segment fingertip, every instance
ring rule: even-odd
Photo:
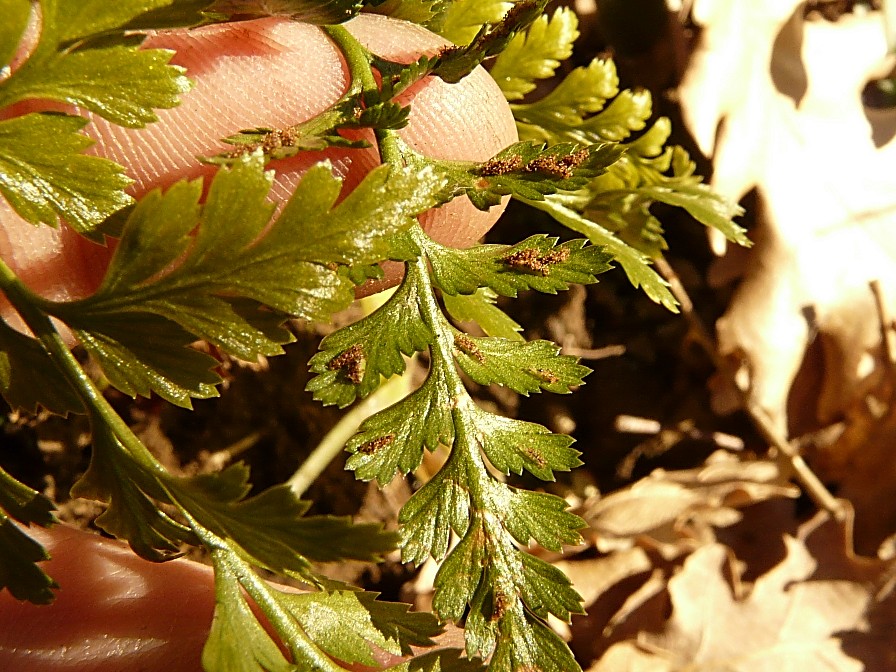
[[[315,116],[333,104],[349,86],[348,72],[340,52],[318,27],[278,19],[266,19],[225,26],[213,26],[188,32],[166,32],[147,39],[147,47],[174,49],[173,63],[185,68],[196,84],[179,107],[159,112],[160,121],[142,130],[123,129],[96,118],[91,131],[98,140],[95,151],[126,166],[135,182],[131,190],[137,197],[153,186],[166,186],[179,179],[213,175],[213,169],[197,159],[227,150],[221,139],[244,129],[256,127],[285,128]],[[408,125],[398,133],[411,148],[431,158],[484,161],[517,139],[514,119],[497,85],[483,69],[479,68],[455,85],[431,76],[402,94],[397,102],[412,105]],[[418,25],[373,14],[363,14],[344,25],[371,52],[401,62],[409,62],[423,53],[433,53],[449,43]],[[271,196],[279,201],[287,199],[306,170],[320,160],[327,159],[351,189],[380,161],[375,148],[359,149],[332,148],[323,152],[308,152],[270,164],[278,176]],[[484,233],[497,219],[500,208],[482,214],[462,198],[424,217],[424,224],[439,241],[455,245],[469,244]]]
[[[6,591],[0,592],[0,669],[21,672],[50,672],[57,670],[84,672],[113,672],[138,669],[171,672],[194,672],[200,668],[200,654],[209,630],[215,603],[213,579],[211,569],[182,559],[158,565],[141,559],[123,544],[59,524],[47,531],[34,528],[27,531],[45,546],[53,557],[41,566],[60,584],[55,602],[47,607],[17,601]]]
[[[142,129],[125,129],[95,117],[88,131],[98,141],[92,151],[126,166],[135,183],[130,192],[138,196],[151,188],[168,185],[179,179],[211,176],[215,169],[199,160],[230,149],[222,139],[249,127],[286,128],[317,115],[338,100],[348,86],[348,79],[337,49],[316,26],[274,19],[265,19],[222,26],[211,26],[191,31],[166,31],[146,39],[145,47],[169,49],[175,51],[170,63],[185,68],[194,85],[175,108],[157,111],[159,121]]]
[[[485,161],[519,139],[514,117],[500,89],[484,68],[478,67],[466,77],[456,83],[449,84],[436,77],[428,77],[400,95],[396,102],[412,105],[408,125],[398,131],[399,136],[413,149],[430,158],[448,160]],[[363,14],[346,25],[355,37],[371,51],[400,62],[410,62],[423,53],[433,54],[450,43],[417,25],[374,14]],[[507,201],[481,212],[466,197],[460,197],[421,216],[421,224],[434,239],[443,244],[462,247],[470,245],[490,229],[503,211]]]
[[[129,191],[138,198],[153,187],[167,187],[179,179],[213,176],[215,169],[199,159],[229,149],[220,139],[250,127],[286,128],[314,116],[334,104],[350,84],[342,54],[319,27],[277,19],[266,19],[225,26],[212,26],[192,31],[167,31],[148,38],[146,47],[174,49],[173,63],[186,68],[195,85],[176,108],[158,111],[159,121],[143,129],[125,129],[95,117],[86,130],[98,141],[89,151],[121,163],[135,181]],[[411,148],[432,158],[484,161],[517,139],[513,117],[496,84],[481,67],[455,85],[430,77],[403,94],[399,102],[412,104],[409,125],[398,132]],[[101,278],[111,251],[68,234],[23,224],[13,213],[0,213],[11,234],[0,240],[0,253],[36,292],[57,299],[77,298],[93,291]],[[423,52],[433,53],[447,43],[420,26],[366,13],[345,24],[372,52],[397,61],[411,61]],[[277,175],[271,198],[285,203],[309,166],[326,158],[349,190],[380,162],[376,149],[332,148],[323,152],[308,152],[270,164]],[[437,241],[453,246],[468,246],[494,225],[504,206],[480,212],[463,196],[420,217],[425,228]],[[399,276],[390,270],[389,281],[394,283]]]

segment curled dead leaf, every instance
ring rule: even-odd
[[[892,633],[896,627],[896,599],[892,591],[896,562],[856,555],[852,548],[851,516],[840,522],[820,513],[784,539],[786,554],[782,561],[750,585],[739,581],[739,564],[728,547],[717,543],[703,546],[687,557],[667,585],[672,614],[663,627],[656,628],[649,613],[640,632],[627,640],[615,643],[590,669],[594,672],[625,669],[753,672],[757,670],[832,671],[841,672],[891,669],[896,653]],[[633,612],[628,618],[637,622],[639,615]]]
[[[585,504],[579,512],[589,525],[587,534],[599,550],[606,552],[641,544],[657,549],[668,559],[715,540],[713,528],[729,526],[739,521],[741,516],[737,509],[758,502],[777,497],[796,497],[799,491],[788,483],[778,464],[769,460],[746,461],[731,453],[720,450],[712,454],[700,468],[676,471],[656,470],[647,477],[626,488]]]
[[[694,14],[704,33],[680,92],[684,117],[702,150],[714,159],[713,187],[735,201],[755,187],[761,204],[758,216],[761,223],[743,282],[717,327],[721,354],[730,356],[741,369],[739,382],[752,402],[770,416],[783,434],[788,426],[788,398],[810,342],[817,337],[824,353],[819,386],[796,412],[825,424],[863,397],[880,366],[880,326],[868,282],[878,279],[891,308],[896,305],[896,150],[896,110],[870,112],[863,107],[862,91],[868,80],[891,67],[881,12],[849,13],[834,21],[804,19],[802,4],[794,0],[763,0],[747,3],[724,0],[696,0]]]

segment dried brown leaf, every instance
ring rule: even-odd
[[[560,561],[552,563],[569,577],[574,587],[581,596],[586,607],[591,604],[602,594],[622,581],[636,575],[649,573],[653,567],[652,561],[643,549],[635,547],[610,554],[602,557],[568,561]]]
[[[622,671],[631,672],[674,672],[677,668],[673,660],[668,657],[662,652],[653,651],[646,647],[640,645],[636,642],[626,641],[617,644],[610,648],[606,655],[589,668],[586,672],[618,672]]]
[[[627,598],[622,606],[610,619],[601,634],[606,637],[610,635],[631,616],[638,613],[642,607],[665,591],[667,586],[667,578],[664,571],[656,568],[651,574],[649,579]]]
[[[810,447],[807,453],[813,468],[825,482],[836,483],[838,495],[850,501],[856,512],[855,544],[863,553],[875,553],[885,539],[896,531],[896,499],[893,494],[896,477],[896,461],[893,456],[893,447],[896,442],[896,405],[890,396],[890,406],[881,416],[870,403],[861,404],[851,410],[843,424],[843,432],[830,444],[819,443]]]
[[[570,628],[571,639],[570,644],[580,662],[599,658],[616,642],[636,636],[641,629],[660,629],[665,622],[668,611],[668,597],[665,590],[670,566],[658,556],[649,554],[643,548],[635,547],[597,558],[588,558],[554,563],[570,577],[575,588],[583,595],[586,615],[574,618]]]
[[[847,506],[845,520],[835,521],[822,511],[800,527],[796,538],[803,542],[817,563],[817,567],[812,576],[813,579],[834,579],[851,581],[865,585],[872,594],[879,595],[896,576],[896,559],[884,559],[860,555],[855,552],[853,544],[853,515],[851,507]]]
[[[615,492],[600,499],[588,513],[586,520],[593,531],[601,538],[623,538],[649,534],[673,523],[702,504],[704,500],[698,492],[693,492],[684,486],[664,480],[664,473],[655,473],[620,491]]]
[[[796,497],[799,493],[795,487],[789,484],[778,463],[770,460],[746,460],[735,454],[720,450],[708,457],[703,465],[694,469],[663,472],[668,480],[702,493],[705,498],[733,507],[748,505],[778,497]]]
[[[673,604],[673,615],[664,634],[647,636],[647,641],[664,650],[677,655],[680,667],[689,662],[692,670],[728,669],[734,672],[755,672],[759,670],[829,670],[839,672],[862,669],[860,664],[843,653],[833,633],[854,628],[861,621],[869,595],[861,585],[847,581],[805,581],[815,569],[815,564],[805,548],[798,541],[791,539],[787,541],[788,555],[784,562],[759,580],[747,600],[739,603],[734,599],[730,582],[724,578],[724,566],[728,561],[728,549],[718,544],[699,549],[685,561],[683,572],[668,582]]]
[[[820,514],[800,528],[796,536],[785,535],[786,554],[783,560],[746,590],[738,584],[737,564],[728,548],[718,543],[700,547],[685,560],[680,571],[667,582],[673,612],[662,631],[642,631],[636,638],[613,645],[590,670],[597,672],[640,669],[670,672],[674,670],[744,672],[780,671],[807,672],[826,670],[833,672],[890,669],[896,658],[896,645],[891,634],[896,630],[896,597],[886,591],[892,584],[896,563],[858,556],[852,551],[850,518],[842,523]]]
[[[714,159],[713,187],[736,200],[755,187],[762,205],[759,214],[763,224],[743,282],[718,326],[720,351],[737,359],[741,368],[741,384],[754,404],[766,412],[782,432],[788,428],[787,400],[810,341],[819,333],[824,351],[824,367],[819,369],[820,383],[800,410],[812,420],[826,423],[861,398],[870,375],[880,366],[872,355],[879,344],[879,326],[868,282],[879,279],[892,309],[896,298],[896,181],[895,113],[863,109],[861,92],[869,79],[887,72],[887,42],[880,12],[848,13],[835,22],[804,20],[799,0],[695,0],[695,15],[704,35],[680,90],[684,116],[700,147]]]
[[[589,533],[598,549],[605,551],[629,547],[636,542],[645,543],[658,549],[668,558],[714,540],[713,527],[725,527],[740,521],[741,515],[736,508],[777,497],[797,497],[798,491],[786,481],[777,463],[770,461],[746,461],[726,451],[718,451],[709,457],[704,465],[695,469],[676,471],[656,470],[647,477],[626,488],[589,503],[580,513],[589,525]]]

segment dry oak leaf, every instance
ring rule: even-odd
[[[685,562],[681,573],[671,579],[668,586],[673,606],[673,615],[662,634],[643,634],[638,644],[671,666],[670,670],[749,672],[818,671],[860,672],[863,665],[845,655],[833,633],[854,628],[864,611],[867,593],[861,585],[847,582],[804,582],[814,569],[814,563],[803,546],[793,538],[787,540],[788,554],[784,562],[759,580],[746,601],[736,601],[732,584],[726,577],[730,556],[727,548],[719,544],[708,545],[694,552]]]
[[[877,597],[882,584],[892,573],[892,563],[854,556],[850,547],[850,521],[840,524],[821,514],[801,527],[797,537],[785,536],[786,555],[783,561],[758,579],[749,590],[740,584],[731,550],[719,543],[702,547],[686,559],[681,570],[667,583],[673,613],[662,632],[642,632],[637,639],[616,644],[590,669],[594,672],[621,670],[712,672],[849,672],[881,668],[868,667],[870,651],[857,646],[845,650],[844,643],[876,642],[875,661],[894,660],[893,642],[885,634],[894,632],[893,622],[871,622],[868,617],[879,603]]]
[[[755,187],[759,197],[761,222],[744,280],[717,326],[720,351],[735,358],[741,367],[737,383],[747,391],[750,401],[767,414],[783,434],[788,428],[787,399],[810,340],[818,333],[825,350],[821,392],[813,391],[800,413],[826,423],[864,394],[863,385],[878,366],[879,324],[868,282],[879,279],[892,306],[896,307],[896,179],[896,110],[872,111],[864,109],[861,93],[868,80],[887,71],[885,27],[880,12],[844,14],[837,22],[803,18],[803,4],[795,0],[695,0],[694,18],[703,28],[701,41],[682,83],[681,98],[685,122],[714,165],[713,187],[735,201]]]
[[[883,413],[879,413],[879,405],[863,404],[850,411],[845,421],[836,425],[843,430],[831,443],[820,442],[811,447],[812,469],[827,483],[837,483],[837,497],[849,500],[857,514],[855,534],[855,545],[864,552],[875,552],[886,538],[890,537],[896,530],[896,499],[893,495],[896,478],[896,461],[893,454],[893,447],[896,442],[896,390],[891,389],[887,405]]]
[[[596,558],[562,560],[552,563],[569,577],[577,591],[581,595],[586,606],[591,604],[603,594],[621,582],[639,574],[649,574],[653,568],[651,560],[646,551],[638,547],[613,552],[608,555]]]
[[[621,640],[635,633],[645,622],[647,611],[644,606],[654,598],[662,595],[666,588],[666,576],[664,571],[653,566],[653,560],[643,548],[635,547],[617,551],[600,557],[557,561],[552,564],[567,575],[578,593],[582,596],[587,615],[574,620],[571,627],[555,619],[551,620],[551,625],[557,633],[567,641],[572,640],[571,645],[578,657],[595,657],[612,643],[606,640],[612,635]],[[620,626],[624,625],[632,614],[637,614],[637,619],[631,630],[620,634]],[[601,631],[601,637],[594,639],[595,630]],[[656,622],[661,624],[664,619],[660,616]],[[666,599],[660,596],[663,606]]]
[[[660,651],[652,651],[647,647],[631,641],[625,641],[613,645],[602,658],[589,668],[586,672],[616,672],[624,670],[628,672],[673,672],[677,669],[673,659]]]
[[[698,546],[714,541],[713,527],[726,527],[742,519],[738,508],[776,497],[796,497],[799,491],[788,483],[778,464],[769,460],[747,461],[720,449],[708,457],[704,465],[691,470],[669,471],[659,469],[632,485],[585,505],[579,513],[590,526],[585,535],[592,538],[595,546],[604,552],[626,548],[638,543],[655,548],[669,560]]]

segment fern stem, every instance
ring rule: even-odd
[[[223,576],[230,575],[236,578],[239,583],[275,628],[277,633],[293,654],[299,653],[304,655],[303,663],[311,663],[312,667],[306,668],[314,672],[344,672],[344,668],[340,666],[315,645],[295,618],[272,596],[271,592],[277,590],[262,580],[252,568],[229,543],[206,528],[189,514],[187,506],[179,506],[194,532],[204,545],[210,550],[215,570],[216,582]],[[169,496],[176,502],[174,494],[169,491]],[[294,665],[301,662],[293,660]]]
[[[453,365],[454,353],[454,338],[445,327],[444,317],[435,296],[425,255],[422,254],[406,264],[407,272],[415,274],[418,285],[423,290],[418,293],[419,308],[427,325],[434,335],[434,359],[438,358],[443,365],[455,408],[469,403],[469,397],[460,375]],[[421,249],[425,249],[426,241],[421,239],[426,236],[421,227],[415,225],[410,233]]]
[[[15,274],[6,263],[0,260],[0,289],[41,344],[57,368],[71,385],[73,389],[85,404],[92,421],[100,420],[110,427],[126,449],[130,457],[146,468],[157,474],[167,475],[167,471],[152,455],[108,402],[74,357],[50,318],[38,307],[44,300],[32,292]]]
[[[352,82],[351,87],[358,87],[361,93],[379,94],[379,89],[371,65],[371,54],[346,28],[340,25],[330,25],[322,28],[344,55]],[[405,163],[401,152],[397,135],[392,130],[375,129],[374,132],[382,162],[400,166]]]
[[[343,25],[328,25],[321,28],[341,51],[345,59],[353,85],[361,87],[361,91],[377,91],[377,85],[372,73],[371,66],[370,54],[350,32]]]
[[[275,627],[292,652],[301,654],[315,672],[341,672],[342,668],[317,647],[287,610],[280,605],[271,595],[272,588],[265,583],[226,541],[205,528],[189,513],[189,506],[181,503],[174,492],[166,486],[168,473],[115,411],[78,363],[49,317],[38,307],[42,299],[27,288],[9,267],[0,259],[0,288],[37,338],[54,363],[83,401],[93,421],[99,421],[109,425],[127,452],[127,456],[160,478],[158,482],[165,490],[170,501],[175,504],[188,521],[194,533],[211,552],[216,566],[216,580],[222,575],[222,568],[235,577]]]

